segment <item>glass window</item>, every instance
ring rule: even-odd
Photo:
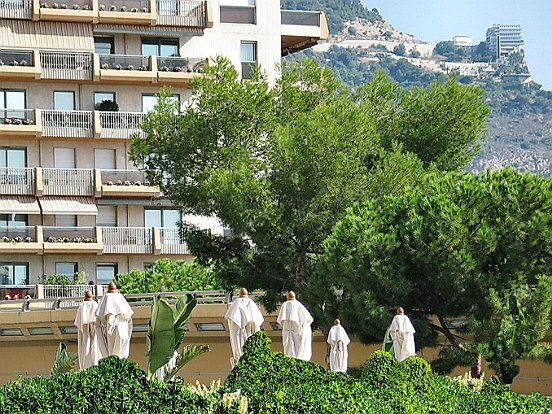
[[[241,51],[242,73],[242,78],[250,78],[253,67],[257,65],[257,42],[243,41],[241,44]]]
[[[109,100],[115,102],[116,102],[115,93],[116,92],[95,92],[94,95],[94,99],[95,109],[102,101]]]
[[[75,91],[54,91],[54,110],[75,110]]]
[[[181,211],[177,209],[145,209],[145,227],[158,227],[177,228],[181,220]]]
[[[248,24],[256,24],[256,8],[249,6],[245,7],[227,6],[220,6],[220,19],[221,23]]]
[[[0,226],[7,227],[22,227],[27,226],[28,220],[28,215],[22,214],[0,214]]]
[[[94,37],[95,51],[96,53],[101,54],[107,55],[110,54],[114,54],[114,43],[113,38],[109,37]]]
[[[26,91],[22,90],[10,90],[0,89],[0,109],[8,109],[12,110],[17,109],[25,109],[26,105]],[[15,111],[0,111],[0,119],[11,118],[26,118],[24,111],[19,112]]]
[[[115,149],[96,148],[94,151],[94,156],[95,168],[100,169],[116,169],[116,153]]]
[[[75,215],[70,214],[66,215],[56,215],[55,218],[55,225],[58,227],[77,227],[77,216]]]
[[[158,98],[156,95],[146,94],[142,96],[142,112],[149,112],[154,111]],[[180,103],[180,99],[179,95],[171,95],[173,96],[169,97],[179,104]]]
[[[0,262],[0,284],[5,285],[24,285],[28,284],[28,263],[18,263]]]
[[[118,272],[118,263],[97,263],[96,266],[96,284],[109,284],[114,279]]]
[[[174,57],[179,56],[179,50],[178,39],[147,38],[142,39],[142,55],[147,56],[154,55],[152,56],[170,57]]]
[[[75,274],[78,270],[78,263],[74,262],[56,262],[55,265],[55,274],[58,275],[64,275],[71,276]]]
[[[26,149],[22,148],[5,148],[0,147],[0,167],[5,167],[26,168]]]

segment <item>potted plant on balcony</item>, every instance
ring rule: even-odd
[[[95,105],[95,109],[100,111],[115,112],[119,111],[119,106],[116,101],[110,100],[102,100],[101,102]]]

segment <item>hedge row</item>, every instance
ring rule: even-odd
[[[270,340],[261,332],[251,337],[244,346],[244,355],[225,382],[226,393],[238,390],[248,397],[250,412],[260,414],[267,413],[311,413],[315,414],[370,413],[378,414],[391,413],[451,413],[542,413],[547,405],[546,399],[538,394],[527,396],[516,394],[493,378],[485,382],[480,392],[476,392],[464,385],[447,377],[432,374],[429,364],[424,359],[413,357],[400,364],[389,353],[375,352],[363,366],[358,379],[347,374],[328,372],[316,364],[287,357],[280,353],[270,352]]]

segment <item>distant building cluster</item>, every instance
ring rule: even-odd
[[[513,52],[518,51],[520,47],[524,44],[524,42],[521,36],[521,26],[518,24],[513,25],[503,24],[493,24],[493,26],[487,29],[486,38],[486,44],[489,51],[493,54],[495,61],[499,61],[502,57],[503,59]]]

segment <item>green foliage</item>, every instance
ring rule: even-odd
[[[211,268],[202,265],[196,262],[188,263],[182,260],[173,261],[169,259],[162,259],[155,262],[154,266],[145,271],[133,270],[126,274],[117,274],[114,280],[120,291],[126,294],[131,293],[170,292],[202,290],[213,290],[222,289],[223,285],[217,279]]]
[[[114,413],[127,414],[143,413],[158,414],[187,414],[208,413],[233,414],[238,412],[233,408],[224,408],[222,402],[223,394],[218,387],[208,392],[200,392],[194,387],[186,385],[179,378],[168,382],[148,381],[145,373],[133,362],[113,356],[100,360],[99,365],[80,371],[57,375],[50,378],[36,377],[28,379],[23,378],[0,387],[0,413],[29,413],[53,413],[76,414],[85,412],[91,414],[110,414]]]
[[[547,405],[546,399],[537,394],[526,396],[517,395],[495,381],[488,385],[479,393],[451,379],[432,374],[429,365],[423,359],[413,357],[400,364],[391,355],[380,351],[373,354],[363,367],[361,379],[342,373],[327,372],[315,364],[291,358],[270,351],[270,340],[260,331],[248,339],[244,346],[244,354],[225,382],[224,390],[227,394],[238,389],[248,397],[250,413],[337,413],[410,413],[414,414],[431,412],[444,414],[513,412],[538,413]]]
[[[177,357],[173,367],[168,367],[163,376],[163,380],[167,381],[173,378],[182,367],[188,362],[194,358],[208,351],[209,347],[204,345],[192,346],[187,346],[179,353],[179,349],[183,341],[185,330],[185,324],[198,302],[193,295],[187,294],[178,298],[174,307],[169,304],[168,301],[159,297],[154,297],[154,301],[152,307],[152,311],[146,343],[146,356],[148,356],[148,375],[151,379],[156,371],[166,365],[172,357]]]
[[[95,109],[100,111],[104,111],[115,112],[119,110],[119,106],[116,101],[108,100],[104,100],[97,104],[96,103]]]
[[[401,43],[393,48],[393,52],[395,55],[402,56],[406,56],[406,48],[404,44],[402,43]]]
[[[60,342],[55,356],[54,364],[51,371],[51,375],[57,375],[65,373],[72,371],[75,367],[76,363],[78,359],[78,353],[67,351],[67,347],[65,343]]]

